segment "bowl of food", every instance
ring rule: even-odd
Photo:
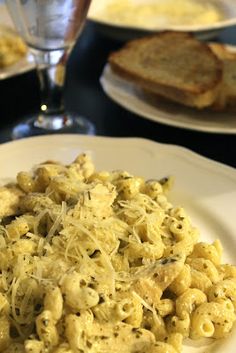
[[[190,33],[171,31],[166,31],[161,33],[146,36],[126,42],[121,48],[109,54],[107,63],[100,78],[100,82],[104,91],[113,101],[137,115],[163,124],[200,131],[215,133],[236,133],[235,113],[236,109],[236,91],[235,87],[236,67],[236,48],[225,44],[200,40]]]
[[[134,38],[148,32],[156,32],[166,30],[173,30],[193,32],[199,37],[204,38],[209,38],[213,37],[221,30],[229,26],[236,24],[236,8],[231,0],[210,0],[206,1],[182,0],[123,0],[119,1],[115,0],[93,0],[88,17],[96,26],[101,32],[109,36],[125,40]]]

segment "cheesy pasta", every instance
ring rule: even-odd
[[[235,266],[221,263],[222,248],[219,239],[212,244],[199,242],[199,233],[182,207],[175,207],[166,199],[171,179],[145,181],[124,171],[97,172],[88,155],[82,153],[68,166],[50,160],[36,166],[32,172],[19,172],[14,185],[6,185],[0,192],[10,192],[16,196],[9,198],[1,214],[0,233],[0,352],[51,353],[94,353],[103,352],[126,353],[181,353],[182,341],[187,337],[194,339],[205,337],[222,338],[229,334],[235,321],[236,297],[236,271]]]

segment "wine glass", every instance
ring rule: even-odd
[[[28,46],[35,59],[36,66],[40,84],[41,98],[41,102],[40,113],[21,122],[13,129],[12,135],[13,139],[37,135],[56,133],[71,133],[94,134],[95,130],[93,124],[86,119],[80,116],[74,116],[65,111],[63,97],[63,90],[65,78],[65,70],[68,58],[73,47],[83,27],[90,4],[92,0],[6,0],[7,7],[17,30]]]

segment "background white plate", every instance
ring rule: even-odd
[[[225,250],[223,260],[232,263],[236,263],[235,249],[236,245],[236,233],[235,229],[236,209],[235,205],[236,195],[236,170],[230,167],[209,160],[181,147],[156,143],[148,140],[133,138],[114,138],[94,137],[75,135],[53,135],[24,139],[0,145],[0,178],[2,182],[14,177],[18,171],[31,169],[33,165],[48,159],[58,160],[67,163],[71,162],[79,153],[86,152],[92,156],[97,170],[105,170],[124,169],[134,174],[149,178],[159,178],[169,175],[175,176],[175,183],[169,197],[174,204],[184,206],[191,217],[193,223],[201,230],[201,240],[210,242],[219,237]],[[188,340],[185,344],[184,353],[235,353],[236,339],[235,329],[228,338],[212,345],[212,341],[192,341]]]
[[[236,5],[235,0],[205,0],[204,4],[211,3],[215,4],[220,10],[221,8],[224,15],[224,19],[220,21],[213,24],[207,25],[185,25],[184,23],[181,25],[172,25],[167,23],[165,26],[161,24],[158,28],[149,27],[147,19],[147,24],[145,28],[139,27],[135,24],[128,26],[122,23],[116,24],[108,19],[104,19],[103,14],[105,10],[108,3],[120,2],[117,0],[93,0],[88,14],[88,19],[92,21],[97,27],[99,31],[108,36],[118,39],[124,40],[128,40],[149,33],[166,30],[175,30],[182,31],[193,32],[200,38],[208,39],[214,37],[220,31],[228,27],[236,24]]]
[[[208,110],[198,110],[193,108],[185,107],[181,105],[170,102],[158,101],[156,97],[154,98],[145,94],[133,84],[121,78],[117,75],[113,73],[108,63],[107,64],[100,79],[101,84],[106,94],[114,101],[131,112],[150,120],[168,125],[193,130],[214,133],[236,134],[236,113],[215,112]]]
[[[14,64],[2,69],[0,67],[0,80],[6,79],[14,76],[28,72],[35,68],[35,65],[33,57],[29,52],[28,55],[20,60]],[[5,5],[1,4],[0,5],[0,33],[3,32],[8,32],[13,33],[15,32],[13,23],[12,22],[9,16]]]

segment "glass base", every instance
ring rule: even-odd
[[[83,117],[70,115],[66,115],[62,116],[34,116],[23,121],[13,128],[12,135],[12,139],[18,139],[33,136],[52,134],[74,133],[91,135],[95,135],[95,128],[93,124]]]

